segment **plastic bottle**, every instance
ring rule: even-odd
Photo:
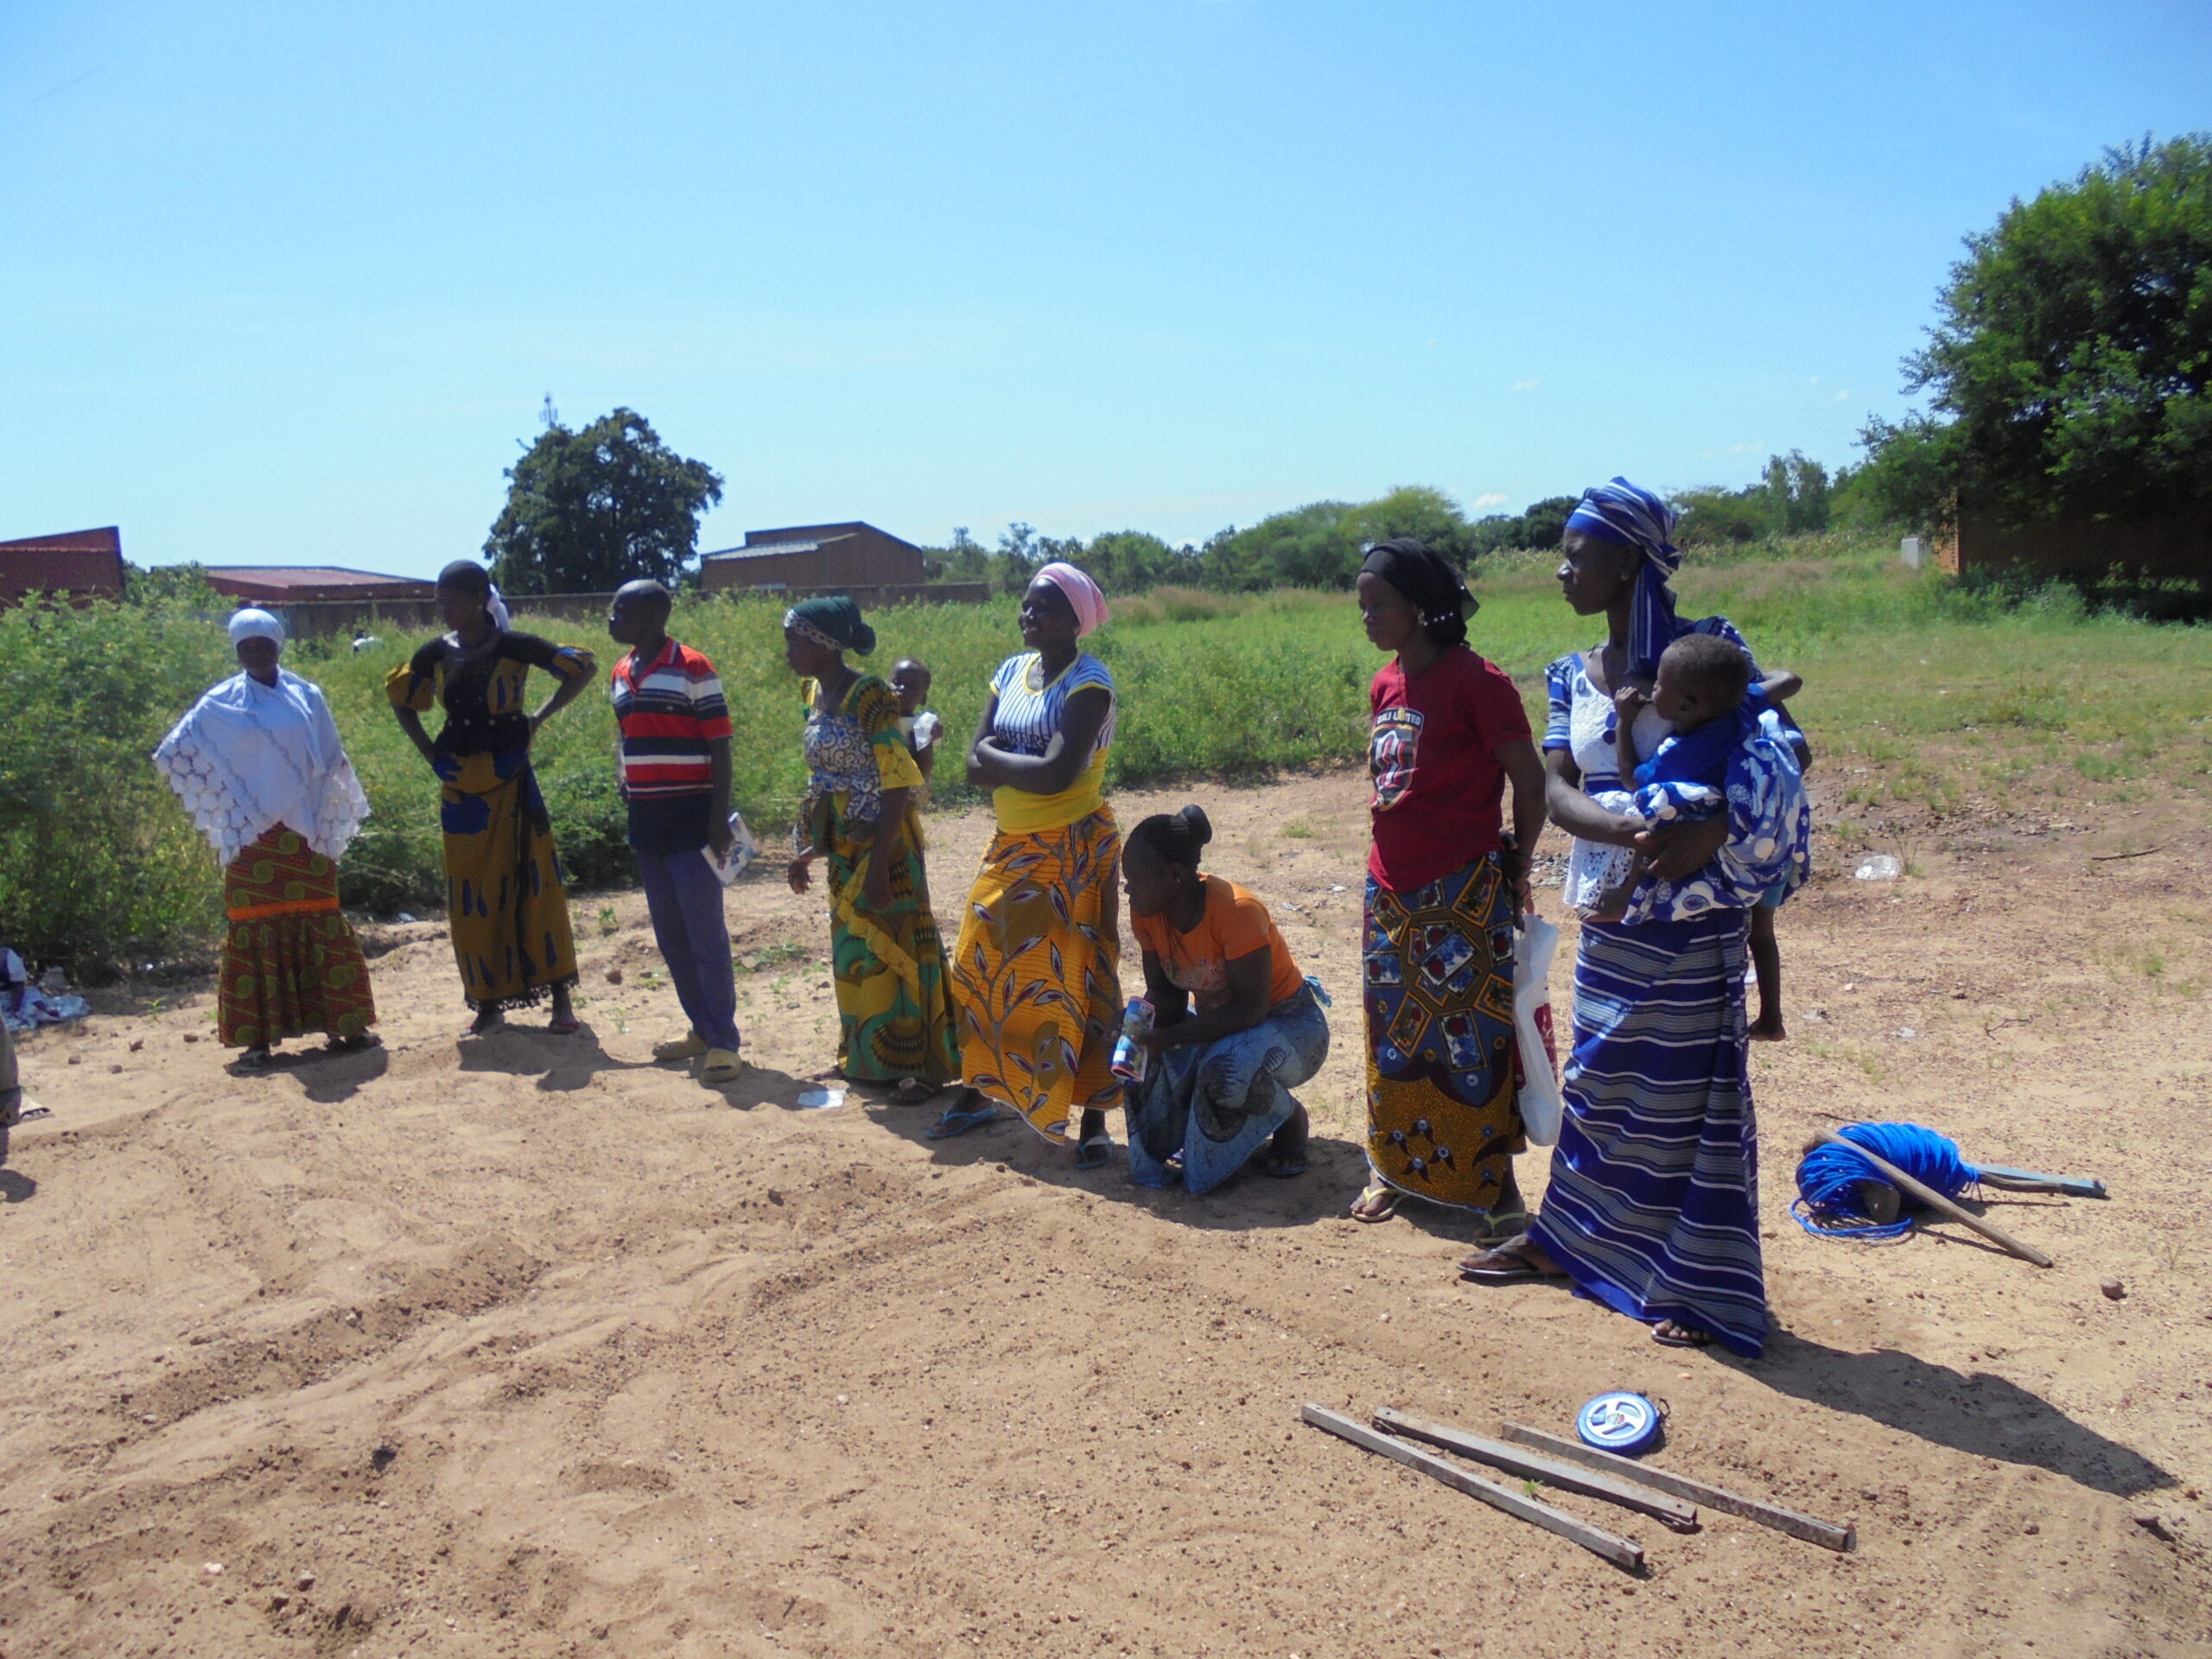
[[[1142,1084],[1147,1072],[1150,1052],[1135,1039],[1152,1027],[1154,1011],[1147,999],[1139,997],[1130,999],[1125,1007],[1122,1032],[1116,1043],[1109,1065],[1112,1074],[1128,1083]]]

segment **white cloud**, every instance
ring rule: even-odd
[[[1513,383],[1509,389],[1514,392],[1529,391],[1537,389],[1541,384],[1542,377],[1537,376]]]
[[[1852,396],[1851,391],[1847,388],[1836,392],[1831,401],[1838,403],[1848,402]]]
[[[1810,377],[1808,381],[1808,387],[1816,386],[1820,384],[1821,377],[1816,374]]]
[[[1477,496],[1471,504],[1472,511],[1483,512],[1491,508],[1503,505],[1509,499],[1504,493],[1495,492],[1488,492]]]

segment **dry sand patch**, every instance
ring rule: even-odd
[[[1477,1291],[1452,1279],[1467,1230],[1430,1215],[1364,1229],[1341,1214],[1359,1181],[1357,953],[1363,827],[1360,780],[1341,773],[1242,791],[1201,786],[1218,830],[1211,865],[1261,892],[1335,1001],[1336,1052],[1305,1095],[1317,1118],[1314,1167],[1297,1182],[1249,1178],[1202,1200],[1135,1190],[1120,1168],[1084,1177],[1013,1120],[942,1146],[921,1140],[928,1110],[795,1104],[835,1043],[819,903],[756,879],[732,899],[750,1072],[719,1094],[646,1056],[679,1023],[634,894],[578,900],[587,1033],[454,1040],[465,1020],[439,927],[385,930],[375,968],[386,1050],[233,1080],[197,998],[28,1045],[25,1081],[55,1116],[21,1128],[0,1191],[12,1402],[0,1415],[0,1654],[1397,1654],[2212,1653],[2212,1288],[2202,1103],[2212,1051],[2189,978],[2206,974],[2212,847],[2200,825],[2154,823],[2161,853],[2096,864],[2120,830],[1916,830],[1921,876],[1889,887],[1827,878],[1783,915],[1794,1040],[1757,1052],[1770,1287],[1783,1331],[1758,1364],[1660,1351],[1629,1322],[1545,1287]],[[1649,1552],[1643,1580],[1294,1422],[1302,1399],[1358,1411],[1388,1402],[1488,1433],[1503,1415],[1561,1430],[1579,1402],[1605,1388],[1643,1388],[1672,1408],[1665,1465],[1859,1527],[1860,1552],[1841,1557],[1721,1516],[1686,1537],[1587,1499],[1559,1500]],[[1956,1135],[1971,1158],[2102,1175],[2111,1203],[2008,1198],[1992,1212],[2059,1258],[2048,1274],[1948,1236],[1870,1249],[1808,1238],[1787,1216],[1797,1145],[1821,1124],[1911,1116]],[[939,913],[953,910],[986,830],[973,812],[932,821]],[[1124,825],[1183,793],[1121,797]]]

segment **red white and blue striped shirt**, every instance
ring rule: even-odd
[[[732,727],[715,665],[708,658],[671,638],[652,662],[640,664],[633,650],[613,668],[610,690],[620,735],[620,777],[624,798],[632,801],[709,794],[713,782],[708,743],[731,735]]]

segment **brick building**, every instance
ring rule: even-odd
[[[2139,588],[2154,613],[2164,607],[2177,614],[2201,614],[2212,599],[2212,501],[2147,518],[2107,518],[2072,516],[2010,525],[1996,512],[1964,507],[1951,531],[1936,543],[1936,564],[1954,575],[1970,573],[2061,579],[2093,590]],[[2156,590],[2166,589],[2161,603]]]
[[[851,522],[747,531],[743,545],[703,555],[701,585],[707,593],[753,590],[834,592],[918,585],[925,581],[921,549],[866,523]]]
[[[0,543],[0,607],[20,603],[26,594],[35,592],[68,592],[83,601],[94,596],[119,599],[124,592],[124,569],[118,527],[108,527]]]
[[[337,567],[244,566],[210,566],[205,570],[208,582],[219,593],[244,603],[265,606],[327,601],[372,602],[435,599],[434,582]]]

